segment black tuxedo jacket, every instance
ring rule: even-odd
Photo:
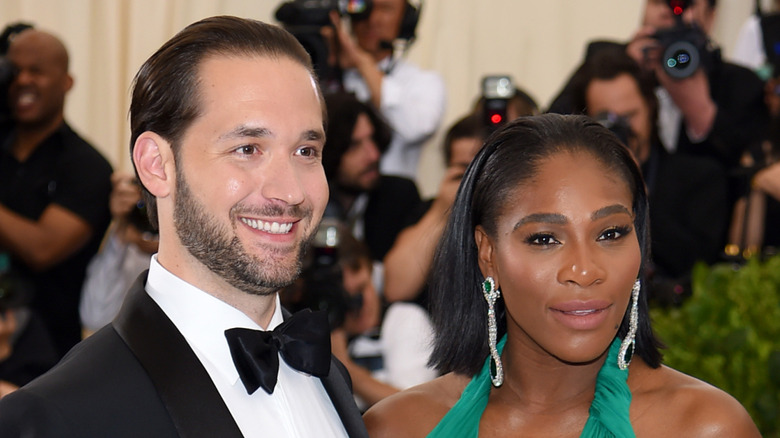
[[[147,274],[143,274],[132,287],[120,313],[114,321],[72,349],[54,369],[0,401],[0,436],[5,437],[210,437],[242,437],[241,433],[207,373],[183,337],[164,313],[143,290]],[[353,398],[346,369],[334,358],[329,376],[321,380],[350,437],[368,437],[367,432]]]

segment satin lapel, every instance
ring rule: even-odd
[[[178,432],[181,437],[243,437],[239,429],[209,376],[192,350],[173,324],[144,290],[147,275],[146,271],[133,284],[119,314],[112,323],[116,330],[138,359],[149,375],[170,415]]]
[[[341,363],[332,357],[329,375],[321,380],[350,438],[363,437],[368,438],[368,434],[364,423],[355,403],[351,389],[347,383],[346,377],[348,373]]]
[[[331,356],[331,364],[328,376],[320,379],[336,410],[350,438],[368,438],[368,434],[360,413],[356,406],[351,387],[347,382],[349,375],[345,367],[333,356]],[[286,309],[282,307],[282,313],[285,320],[291,316],[290,312]]]

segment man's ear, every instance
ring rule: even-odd
[[[499,281],[493,260],[494,245],[490,237],[481,225],[479,225],[475,228],[474,235],[478,251],[478,261],[480,269],[484,277],[492,276],[498,287]]]
[[[173,153],[169,143],[157,134],[147,130],[137,138],[133,149],[132,158],[141,183],[154,197],[163,198],[173,192],[175,181],[175,166]]]

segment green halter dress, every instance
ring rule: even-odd
[[[594,399],[589,410],[589,417],[581,434],[580,438],[636,438],[629,417],[629,409],[631,401],[631,393],[627,384],[628,370],[620,370],[617,364],[617,357],[621,341],[617,337],[610,346],[607,359],[598,373]],[[460,398],[427,437],[431,438],[477,437],[481,416],[487,405],[492,384],[489,372],[489,357],[479,374],[474,377],[464,390]],[[506,339],[505,335],[498,344],[499,354],[503,349]]]

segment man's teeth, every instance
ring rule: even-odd
[[[259,220],[245,218],[241,218],[241,221],[247,225],[255,229],[267,232],[273,234],[285,234],[289,232],[293,225],[292,223],[285,223],[271,222]]]

